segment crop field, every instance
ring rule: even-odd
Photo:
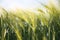
[[[39,8],[35,9],[36,12],[30,10],[26,10],[16,9],[15,11],[13,10],[7,11],[6,9],[2,8],[0,8],[0,40],[60,40],[60,10],[57,9],[53,4],[50,6],[42,4],[42,5],[45,10],[43,10]]]

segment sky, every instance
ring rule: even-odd
[[[0,0],[0,6],[1,6],[8,9],[11,8],[15,8],[16,7],[25,9],[30,8],[35,8],[39,6],[40,4],[40,2],[47,4],[47,0],[43,1],[44,0]]]
[[[2,6],[2,7],[7,9],[20,8],[25,9],[36,8],[41,6],[40,3],[46,4],[46,5],[50,2],[47,0],[0,0],[0,6]]]

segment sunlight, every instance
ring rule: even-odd
[[[16,7],[25,9],[30,8],[34,8],[38,6],[38,3],[33,0],[3,0],[1,3],[2,6],[8,9],[11,8],[16,8]]]
[[[1,0],[0,5],[7,9],[12,9],[16,8],[29,9],[36,8],[40,6],[40,5],[39,1],[46,4],[49,2],[47,0],[43,1],[44,0]]]

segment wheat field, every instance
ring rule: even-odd
[[[45,5],[42,4],[46,10],[45,11],[39,8],[36,9],[36,10],[38,14],[37,14],[34,12],[30,10],[22,10],[18,9],[15,11],[11,11],[13,10],[9,11],[5,10],[4,8],[0,8],[0,40],[60,40],[60,10],[57,9],[57,7],[56,9],[54,5],[49,6]]]

